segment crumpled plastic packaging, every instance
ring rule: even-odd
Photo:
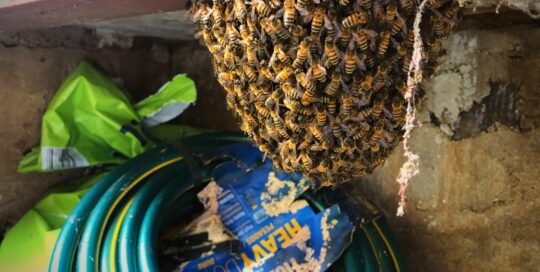
[[[153,141],[146,135],[146,129],[170,120],[180,114],[192,103],[196,101],[196,90],[194,82],[183,74],[177,76],[167,83],[155,94],[141,101],[134,106],[126,95],[115,86],[110,79],[99,72],[86,62],[82,62],[64,82],[50,103],[48,108],[43,117],[40,146],[35,148],[23,158],[19,164],[18,172],[22,173],[35,172],[43,172],[84,167],[106,164],[119,164],[144,152],[154,145]]]

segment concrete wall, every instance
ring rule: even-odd
[[[418,113],[423,126],[414,130],[412,141],[413,150],[420,156],[420,174],[411,181],[408,192],[407,214],[401,218],[395,216],[398,187],[395,179],[403,161],[403,149],[396,150],[382,168],[358,184],[383,207],[409,256],[412,266],[418,271],[533,271],[540,267],[540,186],[538,182],[540,174],[540,108],[540,29],[534,24],[512,24],[505,26],[473,25],[464,22],[465,26],[448,39],[448,55],[427,85],[427,99]],[[508,17],[492,15],[493,19],[512,20]]]

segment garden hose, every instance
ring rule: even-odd
[[[106,175],[89,190],[74,209],[63,226],[55,244],[49,267],[49,271],[72,271],[74,266],[75,256],[78,244],[82,244],[80,233],[86,228],[87,222],[100,198],[121,178],[127,175],[132,171],[140,170],[142,166],[150,165],[152,166],[159,165],[159,158],[163,158],[168,153],[175,153],[177,159],[179,153],[163,146],[160,146],[150,150],[132,159],[116,168]],[[240,133],[208,133],[210,134],[188,137],[184,139],[185,144],[190,146],[195,151],[201,152],[205,150],[211,150],[222,145],[233,143],[244,143],[248,140]],[[88,271],[94,271],[99,262],[94,258],[94,266],[87,262]],[[77,261],[76,267],[82,268]],[[111,211],[104,214],[110,216]],[[94,252],[98,251],[94,244]],[[87,235],[86,241],[90,240]],[[78,256],[85,257],[79,253]],[[99,254],[93,254],[99,256]]]
[[[156,250],[160,232],[187,215],[199,204],[196,195],[197,188],[210,179],[211,170],[228,158],[220,158],[201,166],[199,161],[198,170],[202,173],[200,181],[194,180],[193,170],[183,153],[171,147],[157,147],[123,164],[105,176],[85,195],[69,217],[57,240],[51,261],[49,271],[72,271],[74,267],[79,271],[160,271]],[[354,233],[352,244],[330,268],[331,271],[405,271],[405,263],[402,254],[396,250],[395,241],[382,217],[378,217]],[[182,143],[195,153],[207,152],[229,144],[250,142],[241,133],[214,133],[185,138]],[[321,211],[330,206],[318,197],[307,193],[302,195],[316,211]]]

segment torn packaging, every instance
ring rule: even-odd
[[[225,163],[216,170],[215,183],[208,186],[212,187],[219,186],[219,190],[202,190],[217,193],[217,197],[205,196],[205,199],[217,199],[218,206],[217,212],[224,225],[245,245],[240,254],[232,254],[226,249],[219,251],[215,250],[209,255],[181,265],[181,271],[214,271],[214,269],[228,269],[228,271],[269,271],[282,269],[288,266],[315,267],[323,271],[340,256],[342,252],[351,242],[353,227],[347,216],[335,205],[316,215],[306,201],[297,199],[308,187],[308,182],[299,175],[274,172],[270,161],[261,164],[262,157],[252,157],[248,151],[235,154],[239,160]],[[255,148],[249,146],[255,153],[260,154]],[[298,241],[306,242],[301,246]]]

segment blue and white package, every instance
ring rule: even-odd
[[[221,152],[234,159],[220,165],[213,173],[214,181],[199,195],[208,210],[216,212],[225,227],[243,243],[243,250],[238,254],[232,254],[225,250],[210,253],[201,258],[182,264],[180,271],[277,271],[288,266],[307,267],[318,266],[316,270],[323,271],[333,263],[351,242],[353,227],[347,216],[340,211],[337,205],[316,214],[305,200],[297,200],[301,194],[309,188],[309,182],[300,175],[275,172],[270,161],[262,162],[262,153],[247,144],[236,144],[224,148]]]

